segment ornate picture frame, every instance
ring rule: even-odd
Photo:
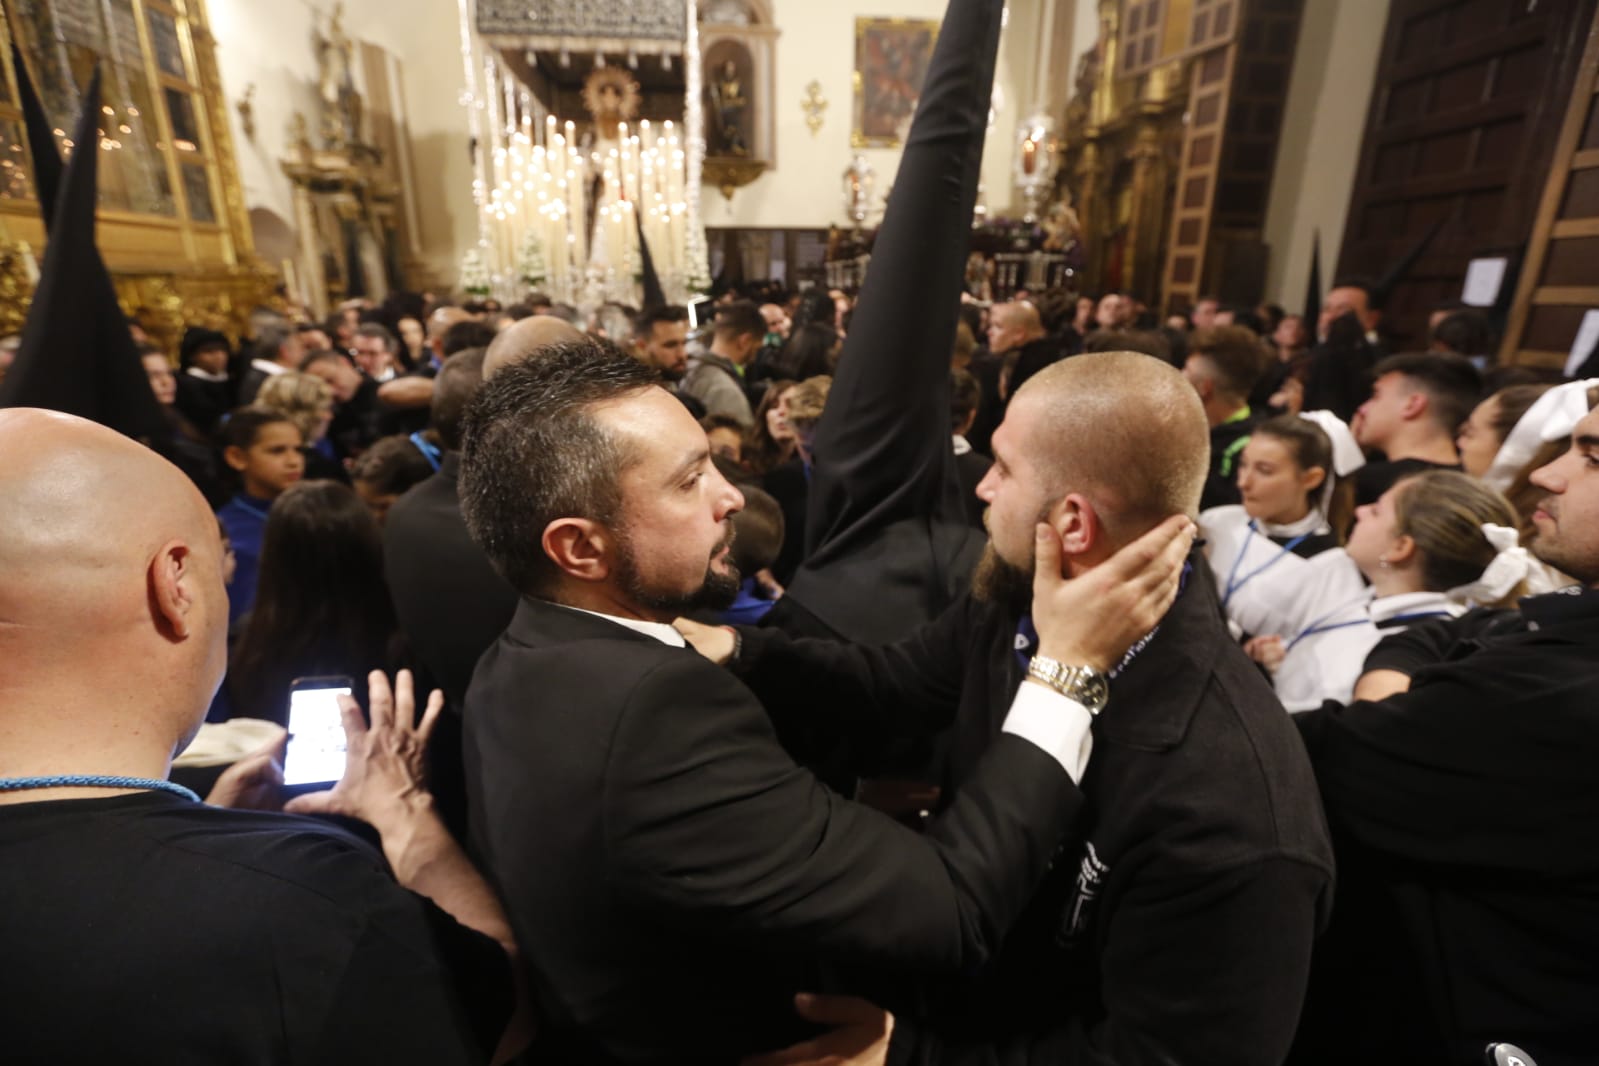
[[[937,20],[923,19],[857,17],[855,24],[855,64],[853,76],[854,98],[851,143],[854,147],[899,147],[914,114],[940,25]]]

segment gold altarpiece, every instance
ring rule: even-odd
[[[90,73],[98,61],[102,70],[104,124],[100,132],[98,242],[124,310],[158,343],[174,352],[185,324],[208,325],[237,337],[246,332],[249,312],[273,301],[278,278],[256,258],[209,25],[202,0],[0,0],[0,229],[0,336],[20,330],[32,288],[32,271],[45,243],[10,57],[9,41],[16,39],[63,150],[83,150],[68,141]]]
[[[1065,163],[1059,181],[1070,191],[1082,226],[1087,253],[1085,287],[1090,291],[1124,290],[1154,307],[1187,308],[1203,293],[1238,302],[1256,300],[1264,279],[1266,249],[1263,240],[1266,201],[1303,0],[1098,0],[1099,37],[1076,71],[1076,92],[1067,110]]]

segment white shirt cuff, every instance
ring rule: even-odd
[[[1057,761],[1076,784],[1080,782],[1092,749],[1091,714],[1079,703],[1040,683],[1023,681],[1003,725],[1002,731],[1018,736],[1036,745]]]

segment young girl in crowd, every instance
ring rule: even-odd
[[[1458,616],[1472,606],[1501,605],[1523,590],[1531,559],[1516,541],[1515,513],[1503,496],[1475,479],[1455,471],[1433,471],[1396,482],[1377,502],[1360,508],[1346,548],[1323,553],[1306,566],[1293,587],[1280,587],[1272,601],[1256,601],[1255,635],[1244,647],[1271,671],[1279,697],[1289,711],[1311,710],[1328,700],[1350,701],[1368,653],[1383,637],[1426,619]],[[1362,590],[1361,577],[1371,586]]]
[[[1353,482],[1348,476],[1363,463],[1361,452],[1347,426],[1329,412],[1315,412],[1300,416],[1287,415],[1268,420],[1254,430],[1240,457],[1237,480],[1243,503],[1212,508],[1202,513],[1199,522],[1221,602],[1236,635],[1257,633],[1274,618],[1271,606],[1279,595],[1306,581],[1307,561],[1342,544],[1351,517]],[[1358,581],[1348,592],[1359,592]]]
[[[269,378],[262,384],[254,402],[278,411],[297,426],[302,436],[307,478],[336,480],[348,484],[350,477],[337,457],[328,433],[334,414],[334,399],[331,387],[321,377],[296,371],[288,371]]]
[[[307,481],[286,489],[271,508],[261,547],[259,592],[230,660],[227,688],[233,714],[285,723],[290,682],[299,677],[345,675],[356,681],[359,692],[368,670],[393,668],[396,622],[382,567],[381,533],[367,506],[347,487],[330,481]]]
[[[231,624],[251,609],[254,601],[263,533],[273,501],[303,476],[305,463],[301,448],[303,438],[297,426],[280,412],[257,405],[236,409],[221,428],[224,461],[239,479],[240,491],[217,511],[236,557],[236,570],[229,588]]]

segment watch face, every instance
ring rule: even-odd
[[[1096,673],[1082,680],[1082,688],[1089,706],[1096,710],[1103,707],[1108,701],[1108,684],[1105,677]]]

